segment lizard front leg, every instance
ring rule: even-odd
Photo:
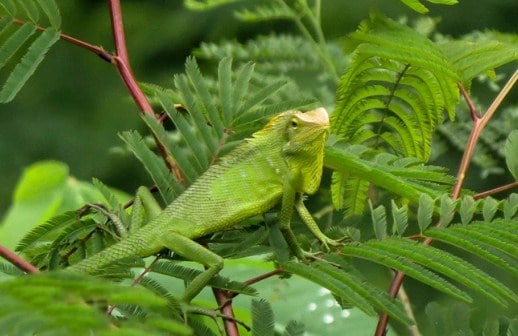
[[[302,195],[298,196],[295,202],[295,207],[300,217],[307,227],[313,234],[316,238],[320,240],[327,250],[329,250],[329,245],[336,246],[340,245],[339,242],[328,237],[321,231],[316,222],[304,204]]]
[[[224,263],[224,259],[223,258],[194,241],[182,235],[171,230],[163,233],[160,240],[165,247],[187,259],[197,262],[207,267],[207,269],[198,275],[188,284],[182,297],[182,301],[189,303],[209,282],[223,267]]]
[[[297,194],[294,186],[296,185],[297,181],[297,176],[294,174],[289,174],[289,177],[285,181],[283,191],[280,214],[279,213],[280,223],[280,229],[288,245],[294,254],[298,259],[304,259],[304,252],[299,245],[293,232],[291,228],[291,221],[294,211],[295,201]]]

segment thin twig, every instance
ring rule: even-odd
[[[116,53],[114,60],[117,67],[123,79],[124,83],[141,111],[145,114],[156,116],[147,98],[138,85],[132,72],[129,60],[125,39],[124,28],[121,8],[119,0],[110,0],[109,3],[112,30]]]
[[[505,191],[515,188],[518,188],[518,182],[514,182],[509,184],[508,184],[492,189],[476,194],[472,197],[476,200],[479,199]]]
[[[223,322],[224,324],[225,332],[227,336],[239,336],[239,332],[238,327],[236,322],[237,320],[234,313],[232,303],[232,295],[227,292],[217,288],[212,288],[213,294],[216,300],[221,314],[226,317]]]
[[[78,39],[66,34],[61,33],[59,38],[74,45],[75,45],[94,53],[109,63],[113,63],[113,55],[112,55],[106,51],[101,47],[93,45],[84,41]],[[23,25],[27,23],[26,21],[14,18],[12,22],[18,25]],[[47,28],[39,26],[35,26],[35,29],[42,32],[46,30]],[[0,15],[0,19],[5,16]]]
[[[28,273],[39,273],[40,271],[39,269],[25,260],[9,249],[2,245],[0,245],[0,256],[23,271],[24,271]]]

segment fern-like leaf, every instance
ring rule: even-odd
[[[174,198],[182,192],[183,188],[172,176],[172,175],[162,160],[148,148],[143,139],[136,131],[128,131],[120,134],[120,136],[126,143],[134,154],[142,163],[154,181],[158,188],[163,199],[166,203],[170,203]]]
[[[495,242],[499,247],[505,244],[496,239],[488,239],[488,235],[473,235],[471,230],[460,230],[455,226],[448,229],[430,229],[424,232],[426,236],[434,239],[457,247],[472,253],[477,256],[486,260],[510,273],[516,277],[518,277],[518,272],[516,256],[511,256],[505,253],[493,245]]]
[[[285,5],[273,3],[269,5],[257,6],[252,9],[246,9],[238,11],[235,14],[237,18],[243,21],[252,22],[268,21],[282,19],[293,19],[297,18],[297,13],[295,12],[289,7]]]
[[[35,334],[82,334],[87,330],[92,333],[110,336],[140,334],[144,333],[157,334],[192,335],[192,330],[180,321],[171,319],[166,306],[167,301],[142,288],[126,287],[111,283],[101,281],[92,277],[78,276],[66,273],[50,273],[20,277],[0,283],[0,288],[3,294],[2,306],[0,310],[0,329],[10,335]],[[137,305],[144,313],[138,321],[138,328],[134,319],[115,319],[106,314],[104,308],[107,303],[118,305]],[[114,323],[118,324],[117,328],[113,328]]]
[[[39,5],[47,17],[52,27],[58,30],[60,30],[59,29],[61,25],[61,18],[58,6],[54,0],[37,0],[38,5]]]
[[[347,246],[342,249],[343,253],[348,256],[365,259],[400,271],[411,277],[432,287],[447,294],[456,298],[467,302],[471,302],[471,298],[464,292],[437,274],[418,264],[409,259],[409,255],[396,254],[389,251],[386,247],[391,243],[384,240],[377,243],[370,242],[368,245],[363,244],[357,247]]]
[[[499,38],[490,33],[479,33],[472,36],[467,36],[460,40],[446,40],[438,45],[452,63],[460,77],[463,84],[466,88],[470,88],[471,80],[480,75],[490,74],[498,67],[518,60],[518,46],[514,43],[510,43],[506,41],[498,41]]]
[[[274,335],[274,329],[275,325],[274,316],[273,310],[271,306],[267,301],[262,299],[258,300],[254,299],[252,302],[252,327],[251,336],[267,336]]]
[[[509,136],[505,144],[504,148],[506,161],[509,171],[514,178],[518,181],[518,155],[515,153],[518,153],[518,129],[509,134]]]
[[[54,0],[21,0],[16,2],[8,1],[3,1],[0,5],[0,27],[7,27],[11,29],[2,29],[8,33],[2,45],[0,45],[0,70],[4,66],[11,57],[20,52],[23,48],[27,48],[26,52],[20,60],[14,67],[8,76],[0,92],[0,103],[6,103],[12,100],[32,75],[43,60],[45,55],[55,42],[59,39],[60,35],[59,31],[61,22],[58,8]],[[47,19],[52,27],[46,29],[41,33],[37,32],[36,25],[40,23],[40,16],[42,12]],[[28,21],[22,25],[17,25],[14,20]],[[35,33],[39,35],[28,43],[30,37]]]
[[[192,10],[209,10],[219,6],[230,4],[235,2],[242,1],[240,0],[184,0],[184,5],[188,8]]]
[[[391,200],[391,210],[393,221],[393,230],[397,235],[402,236],[406,230],[406,229],[408,225],[408,206],[406,205],[399,207],[398,207],[394,201],[395,200]]]
[[[53,44],[59,40],[59,32],[50,27],[42,33],[31,45],[24,56],[22,57],[21,62],[16,65],[13,71],[7,79],[0,93],[0,103],[5,103],[11,101],[34,72],[43,59],[45,55]]]
[[[62,228],[73,224],[78,221],[77,212],[75,211],[70,211],[55,217],[51,219],[45,223],[36,227],[29,232],[21,239],[16,248],[16,251],[22,252],[29,248],[33,247],[37,242],[46,241],[51,241],[54,235],[56,235]]]
[[[420,160],[408,159],[402,160],[393,155],[383,153],[372,158],[372,152],[363,146],[344,146],[339,142],[326,147],[324,165],[334,170],[336,174],[333,178],[332,190],[333,194],[333,203],[339,205],[350,204],[359,200],[365,201],[367,197],[367,188],[369,183],[390,191],[395,194],[417,203],[423,193],[433,198],[441,196],[440,190],[447,191],[454,179],[445,173],[444,169],[437,167],[415,164]],[[366,181],[358,194],[350,193],[347,187],[349,176]]]
[[[375,235],[377,239],[381,240],[387,237],[387,226],[386,211],[385,207],[381,205],[374,209],[369,199],[369,204],[372,222]]]
[[[439,49],[429,40],[409,28],[374,14],[370,20],[361,24],[357,32],[350,35],[349,42],[356,46],[349,66],[341,81],[337,96],[338,100],[332,120],[332,132],[352,143],[364,143],[374,147],[383,146],[397,154],[416,157],[424,161],[429,159],[431,147],[431,137],[435,128],[443,119],[443,114],[446,110],[452,119],[454,107],[458,100],[457,77],[450,63]]]
[[[382,254],[387,252],[396,255],[403,255],[415,262],[435,271],[445,275],[465,285],[471,289],[485,296],[501,306],[507,306],[506,298],[516,302],[518,297],[512,290],[488,274],[478,269],[464,260],[453,255],[435,248],[403,239],[398,239],[392,238],[382,242],[368,242],[363,246],[368,246]]]
[[[396,319],[409,325],[411,322],[406,316],[402,308],[389,299],[387,294],[376,289],[371,285],[365,283],[351,273],[341,271],[334,269],[326,263],[319,262],[317,267],[310,267],[302,264],[290,262],[282,266],[286,271],[296,274],[320,285],[328,289],[338,296],[350,302],[354,302],[354,305],[371,316],[374,312],[373,307],[386,312]]]

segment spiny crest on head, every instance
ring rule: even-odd
[[[279,114],[271,118],[265,126],[261,129],[255,132],[253,135],[254,138],[260,137],[262,135],[266,133],[266,134],[271,130],[277,126],[278,126],[282,119],[286,119],[287,114],[288,115],[292,116],[296,113],[302,113],[297,111],[291,110],[290,110]]]
[[[286,111],[276,116],[272,117],[269,121],[263,128],[265,130],[270,129],[279,122],[280,119],[286,118],[287,115],[293,115],[297,113],[302,113],[294,110],[288,110],[290,111]]]

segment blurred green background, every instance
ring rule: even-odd
[[[11,195],[24,167],[38,160],[52,159],[68,163],[72,175],[87,180],[96,177],[108,184],[130,192],[139,185],[149,182],[135,159],[120,155],[112,148],[121,144],[116,134],[122,130],[143,128],[138,111],[128,94],[114,67],[88,52],[65,42],[59,42],[52,49],[36,73],[12,103],[0,106],[0,217],[4,214],[10,203]],[[168,86],[172,83],[173,74],[182,71],[185,58],[203,41],[219,41],[225,39],[236,39],[243,42],[255,35],[294,30],[292,26],[281,21],[264,24],[243,24],[232,17],[230,5],[208,12],[192,12],[183,8],[181,1],[152,0],[122,1],[128,47],[133,69],[138,80]],[[439,31],[456,37],[472,31],[487,29],[517,33],[518,2],[514,0],[480,0],[476,1],[462,1],[456,6],[438,6],[427,3],[432,17],[440,18]],[[105,0],[57,0],[63,19],[63,32],[111,51],[112,47],[107,5]],[[342,37],[356,28],[372,9],[394,18],[406,16],[411,19],[420,16],[395,0],[371,0],[359,1],[325,0],[323,4],[323,18],[324,30],[330,39]],[[0,81],[5,80],[6,74],[0,72]],[[454,165],[458,158],[451,158]]]

